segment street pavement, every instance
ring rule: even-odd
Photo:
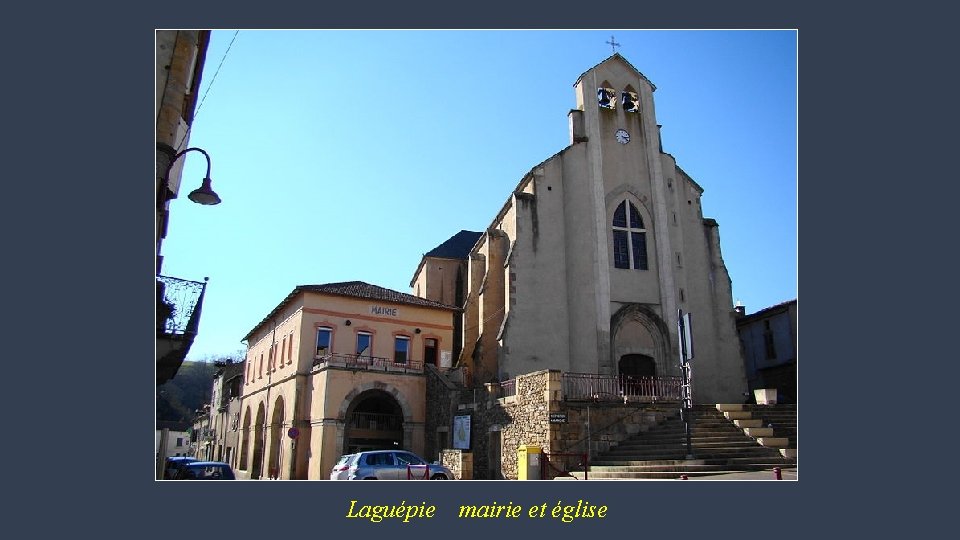
[[[770,470],[743,472],[739,472],[704,476],[691,476],[687,480],[776,480],[774,470]],[[798,480],[797,468],[781,468],[781,480]]]

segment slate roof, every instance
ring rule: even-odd
[[[368,299],[402,304],[458,311],[456,307],[429,300],[393,290],[359,281],[351,281],[314,285],[298,285],[265,317],[242,339],[247,340],[255,331],[271,319],[287,304],[300,293],[310,292],[340,296]]]
[[[424,266],[427,257],[449,259],[464,260],[468,258],[470,252],[477,242],[484,233],[462,230],[429,252],[424,254],[410,282],[410,286],[413,287],[417,276],[421,271]]]
[[[483,233],[464,230],[462,230],[423,256],[430,257],[454,259],[466,259],[474,246]]]

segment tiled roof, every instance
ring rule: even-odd
[[[334,283],[320,285],[299,285],[296,290],[377,300],[404,304],[455,310],[455,307],[426,299],[359,281],[352,281],[348,282]]]
[[[244,336],[243,341],[248,340],[255,331],[271,319],[288,303],[301,292],[308,292],[369,299],[426,307],[454,310],[458,310],[458,308],[444,304],[359,281],[344,282],[314,285],[297,285],[275,308]]]
[[[464,230],[462,230],[429,252],[425,254],[425,257],[430,257],[456,259],[466,259],[474,246],[483,233]]]

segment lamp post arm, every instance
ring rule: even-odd
[[[167,166],[164,176],[164,180],[165,184],[169,185],[169,173],[173,166],[180,157],[191,151],[198,151],[204,155],[207,164],[207,168],[205,178],[209,178],[211,170],[211,161],[207,152],[201,148],[195,147],[190,147],[176,154],[171,160]]]

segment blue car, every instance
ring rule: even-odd
[[[184,464],[196,461],[196,458],[185,456],[175,456],[171,457],[167,457],[164,469],[164,479],[175,479],[180,469]]]
[[[235,480],[236,478],[232,469],[229,464],[223,462],[205,461],[192,461],[182,465],[175,479],[180,480]]]

